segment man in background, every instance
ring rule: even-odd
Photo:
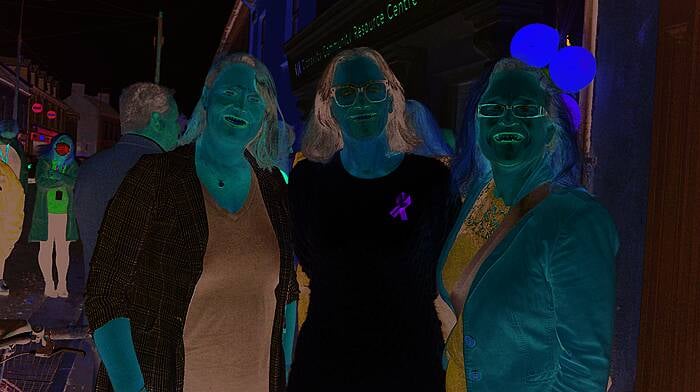
[[[124,89],[120,97],[119,103],[122,137],[114,146],[95,155],[86,161],[80,168],[75,188],[75,211],[78,223],[80,236],[83,246],[85,282],[89,274],[89,267],[102,219],[107,207],[127,173],[143,155],[159,153],[172,150],[176,147],[180,129],[178,122],[179,112],[171,90],[153,83],[136,83]]]

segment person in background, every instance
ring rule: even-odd
[[[11,253],[15,244],[19,238],[22,230],[24,214],[24,204],[25,196],[24,191],[20,183],[11,167],[0,161],[0,229],[0,266],[0,278],[4,269],[4,263]],[[9,295],[9,289],[5,284],[4,280],[0,279],[0,295],[4,296]]]
[[[114,146],[98,153],[87,160],[81,165],[75,185],[74,208],[83,249],[85,282],[89,273],[89,267],[103,216],[109,202],[113,197],[126,174],[143,155],[170,151],[176,147],[180,131],[178,106],[173,96],[173,91],[165,87],[150,83],[136,83],[125,88],[120,96],[119,103],[122,137]]]
[[[28,170],[27,170],[24,150],[21,144],[17,139],[19,128],[16,122],[12,120],[2,120],[0,123],[0,162],[6,165],[12,171],[22,187],[23,190],[21,199],[14,199],[13,206],[19,208],[23,215],[25,201],[24,196],[26,192]],[[4,271],[6,260],[9,256],[16,241],[15,239],[6,254],[0,254],[0,296],[4,296],[9,295],[9,289],[4,280]],[[10,228],[7,233],[11,238],[14,234],[14,229]],[[20,232],[21,234],[22,223],[20,221]],[[7,181],[11,181],[8,176]],[[20,203],[15,206],[15,202]]]
[[[74,142],[71,136],[67,134],[59,134],[53,138],[51,143],[43,148],[39,155],[36,172],[36,180],[37,190],[29,236],[29,242],[40,242],[40,247],[38,257],[45,284],[44,295],[48,297],[68,297],[67,284],[67,277],[69,262],[69,243],[78,240],[78,231],[74,213],[73,196],[73,190],[78,171],[78,165],[75,159],[74,148]],[[54,283],[52,275],[53,262],[52,255],[55,246],[56,254],[56,266],[58,273],[58,281]]]
[[[28,170],[24,148],[17,138],[19,131],[19,127],[15,121],[11,120],[2,120],[0,123],[0,161],[10,166],[18,179],[22,185],[26,194]]]

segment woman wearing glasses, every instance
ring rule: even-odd
[[[579,185],[578,174],[579,165],[575,131],[559,91],[542,69],[530,67],[515,59],[504,59],[472,90],[474,95],[467,109],[467,126],[460,136],[453,176],[465,199],[464,208],[446,246],[447,259],[441,274],[441,292],[459,319],[447,342],[448,359],[447,391],[603,391],[607,380],[615,301],[614,259],[618,248],[616,229],[605,208]],[[476,245],[469,248],[459,244],[472,238]],[[506,213],[492,195],[500,198],[509,209]],[[496,188],[488,185],[492,178]]]
[[[418,143],[415,132],[406,122],[403,89],[381,54],[368,48],[358,48],[342,52],[333,58],[320,80],[314,107],[302,145],[302,152],[308,158],[293,169],[290,179],[290,203],[295,232],[295,246],[303,270],[310,278],[311,299],[307,318],[300,331],[289,381],[289,391],[444,391],[444,373],[441,366],[442,344],[440,325],[433,304],[437,294],[434,275],[437,261],[448,226],[449,173],[439,161],[404,153]]]

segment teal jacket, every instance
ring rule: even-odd
[[[521,219],[481,266],[470,288],[463,311],[465,373],[469,392],[545,392],[549,391],[602,392],[607,384],[615,305],[615,258],[619,245],[616,229],[607,211],[583,189],[557,189]]]
[[[68,204],[68,217],[66,229],[66,240],[71,241],[79,240],[77,224],[73,208],[73,191],[78,171],[78,164],[74,161],[70,164],[61,180],[49,178],[49,174],[50,162],[45,159],[39,159],[36,170],[36,179],[37,191],[32,218],[31,227],[28,240],[31,242],[44,241],[48,240],[48,211],[47,194],[49,189],[61,186],[66,186],[67,190]]]

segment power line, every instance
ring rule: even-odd
[[[68,36],[95,32],[98,31],[104,31],[109,29],[141,24],[151,23],[151,21],[142,21],[137,21],[114,24],[106,26],[102,26],[91,29],[74,31],[70,32],[65,32],[53,34],[49,34],[40,36],[29,37],[23,38],[23,42],[24,41],[32,40],[30,41],[43,40],[57,38]],[[14,40],[5,40],[0,42],[5,43],[14,42]]]

